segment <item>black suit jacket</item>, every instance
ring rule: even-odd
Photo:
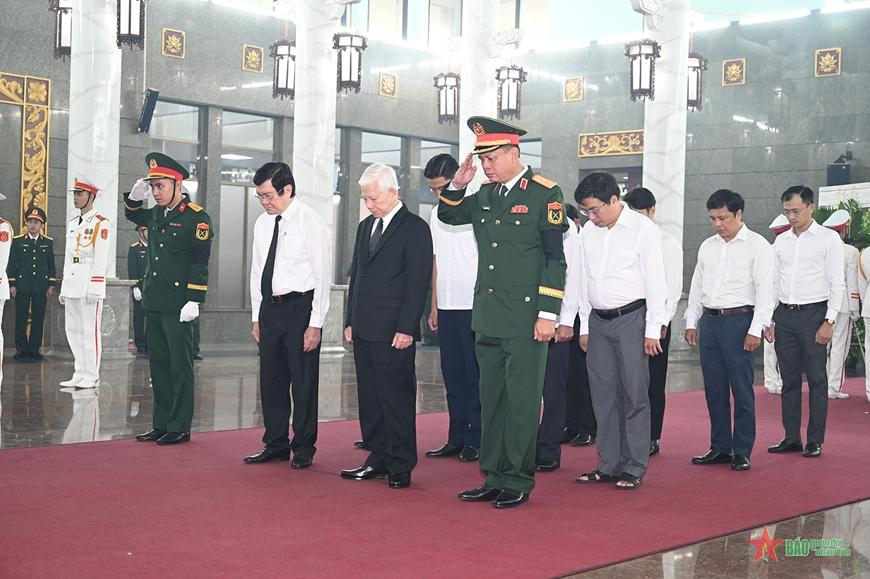
[[[431,233],[425,220],[411,213],[404,204],[390,222],[373,252],[369,253],[369,242],[376,219],[371,215],[361,222],[358,228],[352,260],[346,326],[352,326],[353,337],[374,342],[391,342],[397,332],[413,336],[415,340],[420,341],[420,322],[431,280],[433,253]]]

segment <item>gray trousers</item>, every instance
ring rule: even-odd
[[[617,476],[626,473],[643,478],[649,462],[650,431],[649,376],[648,356],[644,352],[644,339],[646,306],[637,310],[610,320],[604,320],[594,313],[590,314],[587,354],[587,367],[593,407],[598,424],[597,448],[600,459],[597,469],[605,474]]]
[[[807,429],[807,442],[824,443],[828,402],[828,384],[826,367],[827,359],[827,345],[815,343],[815,335],[825,319],[826,305],[808,310],[790,311],[781,304],[774,311],[773,320],[775,324],[775,340],[774,344],[783,384],[781,393],[782,421],[785,431],[785,439],[789,442],[801,442],[802,388],[802,369],[806,372],[809,389],[809,421]]]

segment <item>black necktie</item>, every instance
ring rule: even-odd
[[[261,277],[261,291],[264,300],[272,298],[272,283],[274,266],[276,254],[279,229],[279,224],[281,219],[281,215],[277,215],[275,221],[272,237],[267,257]]]
[[[374,251],[383,233],[383,219],[378,219],[378,222],[374,232],[371,237],[369,246],[370,254]]]
[[[81,225],[83,220],[84,219],[80,216],[79,215],[78,224],[79,225]]]

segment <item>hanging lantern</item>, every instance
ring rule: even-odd
[[[454,73],[439,73],[434,79],[434,85],[437,90],[438,118],[439,125],[446,123],[451,124],[458,122],[459,110],[459,100],[460,76]]]
[[[519,119],[521,111],[521,85],[526,82],[527,74],[521,67],[514,65],[500,67],[497,71],[496,79],[499,81],[498,96],[498,115],[500,119],[509,118]]]
[[[71,54],[71,39],[72,11],[72,7],[58,7],[55,13],[55,33],[54,58],[61,58],[64,59]]]
[[[117,45],[119,49],[124,44],[128,44],[132,50],[133,45],[138,45],[140,49],[144,49],[145,37],[145,0],[117,0]]]
[[[707,66],[708,60],[703,55],[692,52],[688,58],[688,95],[687,106],[695,110],[701,110],[702,102],[702,77],[703,71],[707,70]]]
[[[634,102],[638,97],[654,99],[655,59],[660,56],[660,44],[650,39],[631,42],[626,44],[626,55],[630,59],[631,81],[631,98]]]
[[[289,97],[292,101],[295,97],[296,57],[296,45],[295,41],[279,40],[270,46],[270,54],[274,59],[273,88],[273,98],[279,98]]]
[[[367,47],[367,40],[365,36],[349,32],[334,34],[334,49],[338,50],[337,81],[337,90],[348,92],[352,90],[359,94],[361,87],[361,73],[362,69],[361,60],[362,53]]]

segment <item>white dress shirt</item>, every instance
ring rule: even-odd
[[[826,319],[835,319],[842,305],[842,295],[845,288],[843,243],[838,234],[812,221],[808,229],[799,236],[795,235],[793,228],[778,236],[774,243],[774,293],[775,303],[779,302],[787,304],[808,304],[827,301]]]
[[[621,307],[640,299],[645,299],[647,307],[645,337],[651,339],[660,339],[662,325],[667,325],[667,285],[662,255],[661,236],[657,227],[649,218],[630,210],[621,200],[622,210],[613,228],[598,227],[590,220],[584,225],[581,252],[582,266],[581,299],[579,309],[581,325],[580,335],[588,334],[589,315],[592,309],[612,309]]]
[[[314,210],[295,198],[281,215],[272,284],[272,295],[282,295],[292,292],[305,292],[314,289],[312,310],[309,322],[310,327],[322,328],[329,305],[329,296],[331,284],[330,239],[325,222]],[[265,213],[258,217],[253,230],[254,239],[250,285],[252,306],[252,321],[257,322],[262,299],[261,286],[262,271],[269,252],[276,216]]]
[[[556,326],[565,325],[572,327],[579,308],[582,260],[580,255],[582,234],[570,223],[569,228],[563,235],[563,248],[567,266],[563,298],[559,315],[556,320]]]
[[[432,208],[429,224],[432,236],[437,274],[435,285],[437,308],[445,310],[471,310],[473,303],[473,291],[476,280],[478,261],[478,250],[472,224],[455,226],[446,224],[438,219],[438,205]]]
[[[396,215],[403,205],[402,201],[398,201],[397,205],[386,215],[381,219],[383,220],[382,233],[386,232],[387,228],[395,215]],[[379,218],[375,218],[375,219],[370,236],[373,236],[377,228],[377,223]]]
[[[698,259],[693,275],[685,318],[687,329],[696,329],[704,307],[712,309],[726,309],[754,305],[754,314],[747,334],[760,338],[764,327],[768,326],[776,304],[773,297],[773,247],[760,235],[752,231],[744,224],[734,238],[727,242],[718,234],[708,238],[701,245],[698,251]]]
[[[666,308],[667,312],[666,325],[674,318],[679,301],[682,295],[683,277],[683,251],[678,241],[670,234],[660,229],[663,260],[667,285],[667,293]]]

